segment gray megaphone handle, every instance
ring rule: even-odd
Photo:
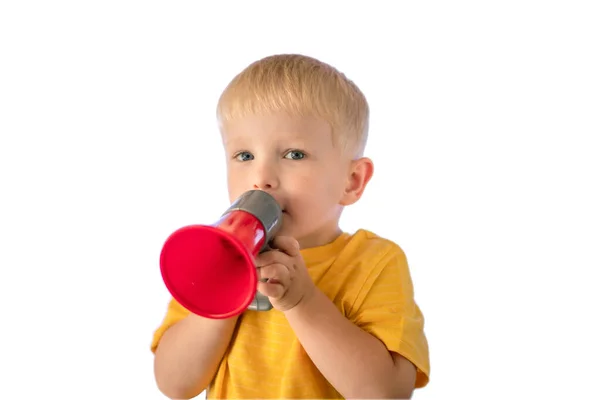
[[[225,215],[233,211],[238,210],[247,212],[255,216],[262,224],[266,234],[264,244],[260,250],[261,253],[270,249],[269,243],[273,240],[274,236],[281,227],[282,223],[282,211],[279,205],[271,195],[261,190],[252,190],[244,193],[229,207],[223,215]],[[257,311],[270,311],[273,307],[268,298],[257,291],[255,297],[247,309]]]

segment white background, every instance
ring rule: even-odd
[[[39,399],[60,396],[64,399],[163,399],[154,382],[149,341],[164,316],[168,295],[159,275],[158,256],[164,240],[173,230],[190,223],[211,223],[227,206],[223,161],[214,117],[217,98],[230,79],[250,62],[273,53],[300,52],[333,64],[358,83],[368,97],[372,109],[371,136],[367,151],[376,164],[376,174],[361,202],[345,211],[343,227],[350,231],[363,227],[396,241],[407,251],[418,301],[425,314],[432,366],[431,385],[415,393],[414,399],[593,398],[600,395],[596,379],[599,371],[598,286],[599,253],[600,15],[590,2],[373,2],[368,6],[347,2],[220,2],[164,1],[44,2],[4,1],[0,8],[0,399]]]

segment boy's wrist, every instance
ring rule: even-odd
[[[288,310],[284,311],[284,315],[289,316],[289,315],[298,314],[309,313],[313,310],[317,308],[322,296],[325,296],[316,285],[308,291],[296,305]]]

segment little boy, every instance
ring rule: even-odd
[[[373,174],[373,162],[363,155],[367,138],[369,113],[367,101],[356,85],[331,66],[309,57],[298,55],[276,55],[254,62],[232,80],[219,99],[217,115],[226,155],[229,197],[232,201],[247,190],[260,189],[272,194],[284,211],[282,228],[271,246],[276,249],[258,255],[256,264],[265,283],[258,283],[258,291],[269,297],[274,309],[267,311],[245,311],[242,315],[224,320],[206,319],[189,312],[172,299],[162,325],[155,332],[151,348],[155,355],[155,376],[158,387],[170,399],[191,399],[206,389],[209,398],[410,398],[414,389],[426,386],[429,379],[429,355],[423,316],[414,299],[412,282],[405,255],[399,246],[366,230],[360,230],[352,234],[343,232],[338,224],[343,208],[359,200]]]

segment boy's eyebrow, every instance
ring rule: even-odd
[[[234,142],[247,142],[251,143],[256,141],[256,138],[252,137],[249,135],[237,134],[239,135],[222,134],[222,140],[225,145]],[[297,142],[306,143],[307,141],[306,133],[290,131],[284,132],[282,130],[281,135],[284,136],[286,141],[290,141]]]
[[[244,141],[245,137],[242,135],[234,135],[233,137],[230,135],[222,135],[222,141],[224,145],[227,145],[233,142],[240,141]]]

